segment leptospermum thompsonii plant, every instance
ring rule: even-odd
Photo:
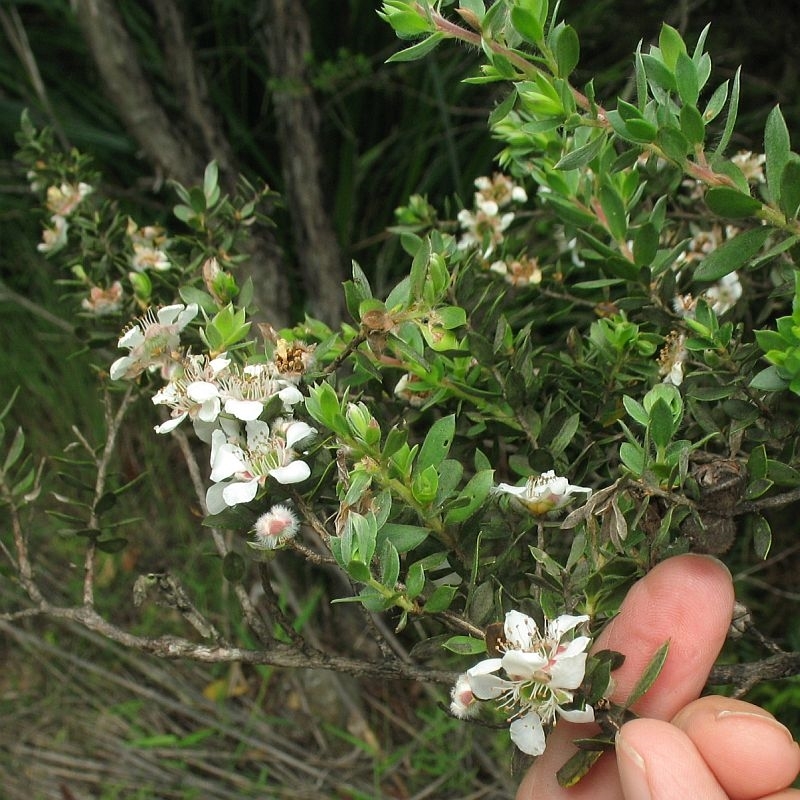
[[[98,459],[95,499],[60,514],[66,532],[81,533],[88,551],[81,607],[54,610],[35,581],[19,510],[36,499],[39,475],[23,457],[24,434],[13,439],[2,471],[3,501],[14,519],[14,563],[31,603],[41,613],[68,616],[123,642],[132,639],[93,612],[95,552],[123,549],[127,540],[110,534],[112,500],[130,486],[109,481],[109,452],[134,395],[150,397],[156,433],[177,438],[222,563],[260,648],[203,647],[203,658],[267,663],[333,667],[361,674],[449,682],[453,715],[483,722],[507,721],[514,744],[532,756],[544,751],[547,731],[561,719],[599,722],[601,731],[559,775],[566,786],[584,775],[631,704],[653,683],[668,651],[660,650],[624,707],[609,704],[606,696],[619,655],[591,652],[591,642],[633,582],[661,559],[688,550],[765,558],[772,542],[767,510],[798,501],[799,283],[795,258],[800,237],[800,163],[779,108],[767,118],[764,153],[730,152],[741,86],[738,75],[715,86],[706,29],[694,44],[665,24],[656,44],[635,50],[631,98],[605,98],[592,80],[573,83],[581,52],[576,31],[542,0],[385,0],[379,12],[405,44],[389,61],[414,60],[451,41],[476,47],[484,62],[470,83],[497,83],[500,98],[487,123],[499,144],[496,171],[476,178],[474,195],[448,220],[422,196],[400,199],[394,231],[409,258],[408,274],[384,297],[375,297],[365,268],[355,265],[343,292],[351,319],[336,329],[310,317],[283,331],[253,323],[252,286],[236,277],[269,190],[241,181],[235,193],[223,194],[212,163],[201,187],[176,187],[175,223],[169,230],[132,218],[104,196],[88,157],[57,152],[50,135],[23,117],[19,159],[44,207],[41,252],[66,271],[63,283],[94,344],[120,349],[98,365],[110,408],[109,446]],[[275,648],[264,615],[291,629],[276,600],[260,611],[243,588],[257,570],[269,601],[270,559],[293,557],[340,571],[353,592],[337,598],[390,617],[397,632],[417,643],[415,662],[386,656],[380,663],[316,650],[292,630],[295,651]],[[135,645],[160,655],[200,657],[192,640],[135,640]],[[232,544],[219,534],[220,527],[240,535]]]

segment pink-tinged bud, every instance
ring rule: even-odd
[[[453,715],[460,719],[465,719],[473,717],[478,712],[479,704],[470,686],[468,675],[465,673],[460,675],[451,691],[451,699],[450,710]]]
[[[277,504],[257,519],[254,528],[255,541],[249,543],[251,547],[258,549],[276,549],[295,537],[299,529],[299,521],[296,515],[288,506]]]

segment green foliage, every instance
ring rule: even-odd
[[[514,608],[545,622],[566,613],[586,614],[592,637],[616,612],[627,588],[656,562],[688,548],[763,560],[773,542],[769,509],[791,504],[800,481],[796,395],[800,394],[800,281],[797,277],[798,164],[784,118],[777,108],[766,121],[764,167],[755,155],[729,154],[740,102],[740,78],[716,85],[704,29],[693,47],[671,25],[662,25],[657,44],[636,48],[632,65],[634,96],[602,99],[603,85],[573,83],[582,57],[579,34],[542,0],[442,3],[386,0],[379,14],[408,46],[389,60],[414,62],[452,39],[474,47],[484,63],[468,85],[493,84],[499,99],[489,121],[504,172],[479,176],[457,211],[415,194],[396,212],[396,251],[406,254],[392,275],[354,262],[343,292],[350,319],[334,328],[310,316],[282,330],[253,326],[252,285],[236,277],[273,193],[243,178],[227,193],[212,161],[198,186],[174,185],[173,218],[151,226],[105,195],[94,165],[76,150],[60,151],[51,132],[22,117],[18,157],[47,218],[42,248],[82,324],[98,376],[124,379],[171,414],[158,433],[194,426],[204,456],[190,463],[207,463],[206,525],[235,528],[239,535],[207,582],[239,584],[266,568],[278,548],[338,570],[353,592],[337,599],[391,616],[396,632],[436,647],[438,657],[475,655],[491,648],[482,631]],[[112,531],[133,521],[119,514],[118,498],[134,485],[109,472],[105,453],[85,439],[82,456],[59,455],[64,509],[49,509],[64,533],[85,539],[87,552],[117,553],[127,542]],[[37,484],[21,430],[4,439],[3,501],[15,510]],[[574,703],[605,696],[615,660],[594,661]],[[667,651],[661,653],[633,691],[637,698],[654,682]],[[569,784],[584,774],[594,758],[586,756],[562,778]],[[108,353],[115,341],[131,354],[115,361]],[[783,315],[795,281],[793,314]],[[316,551],[302,542],[311,530]]]

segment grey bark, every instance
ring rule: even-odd
[[[341,320],[344,309],[343,294],[341,288],[344,272],[340,250],[326,206],[320,180],[322,162],[319,146],[319,111],[308,78],[307,56],[311,53],[310,21],[300,0],[261,0],[256,19],[264,50],[273,78],[272,96],[284,179],[284,192],[293,222],[294,242],[299,269],[312,313],[328,323],[335,324]]]

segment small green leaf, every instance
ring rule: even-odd
[[[229,551],[222,560],[222,569],[223,575],[228,582],[235,583],[240,583],[246,572],[247,565],[244,558],[237,551]]]
[[[11,445],[4,461],[3,468],[3,472],[6,473],[11,469],[18,460],[24,448],[25,442],[25,435],[22,427],[18,427]]]
[[[661,28],[659,36],[659,47],[663,61],[667,68],[673,71],[675,70],[680,55],[687,53],[686,46],[678,30],[669,25],[664,23]]]
[[[625,707],[630,708],[652,687],[659,675],[666,661],[669,650],[669,641],[667,641],[657,650],[641,676],[634,686],[631,692],[625,702]]]
[[[556,29],[556,40],[554,49],[556,57],[558,76],[565,79],[573,72],[578,63],[580,55],[580,46],[578,34],[571,25],[564,25]]]
[[[699,281],[715,281],[743,266],[749,260],[755,256],[763,246],[770,233],[770,229],[766,227],[758,227],[746,231],[727,241],[709,254],[697,267],[694,272],[694,278]]]
[[[680,127],[683,134],[691,144],[699,145],[703,143],[705,139],[705,124],[701,115],[695,106],[685,105],[681,108],[680,115]]]
[[[118,498],[114,492],[105,492],[98,500],[94,507],[94,514],[101,515],[115,506]]]
[[[591,750],[585,749],[580,749],[574,753],[558,771],[556,775],[559,785],[564,788],[569,788],[576,785],[584,777],[585,777],[591,768],[600,758],[603,755],[604,749]]]
[[[409,47],[395,53],[387,59],[387,63],[408,62],[421,59],[434,50],[445,37],[443,33],[436,31],[421,41]]]
[[[736,189],[725,187],[715,187],[708,190],[705,195],[705,201],[711,211],[719,216],[733,219],[752,216],[762,208],[761,202],[755,198]]]
[[[768,556],[772,541],[772,536],[770,524],[764,517],[759,514],[754,514],[750,522],[750,527],[753,538],[753,544],[756,555],[763,560]]]
[[[629,442],[625,442],[620,445],[620,458],[625,466],[636,476],[642,476],[644,471],[645,463],[644,452],[641,447],[635,445]]]
[[[445,520],[447,524],[455,524],[463,522],[468,519],[482,506],[489,494],[493,485],[494,477],[494,469],[486,469],[478,472],[470,479],[459,495],[458,499],[464,498],[469,501],[464,505],[460,505],[449,510],[446,515]]]
[[[543,40],[544,33],[542,24],[537,15],[526,9],[519,6],[513,6],[511,10],[511,22],[518,33],[525,39],[531,43],[536,44],[540,44]]]
[[[625,206],[618,192],[607,183],[601,187],[599,196],[601,207],[605,216],[608,229],[612,236],[617,241],[624,241],[627,235],[627,216]]]
[[[365,583],[369,581],[371,577],[371,574],[368,566],[363,561],[356,559],[352,559],[347,563],[346,568],[348,575],[358,582]]]
[[[652,222],[646,222],[637,229],[634,235],[633,246],[633,250],[634,260],[637,266],[644,267],[650,267],[658,254],[659,236],[657,228]]]
[[[599,135],[589,141],[585,144],[566,154],[557,162],[553,169],[567,171],[584,167],[596,157],[602,149],[606,141],[605,135]]]
[[[724,130],[712,158],[719,156],[724,152],[730,141],[734,131],[738,113],[738,109],[741,80],[741,68],[737,68],[733,81]]]
[[[659,129],[656,139],[656,142],[667,157],[679,163],[683,163],[691,147],[690,143],[686,136],[678,128],[668,125]]]
[[[785,390],[788,386],[788,382],[780,373],[776,366],[769,366],[758,373],[750,380],[749,387],[758,391],[773,392]]]
[[[390,589],[394,588],[399,578],[400,564],[399,553],[392,543],[386,538],[380,550],[379,560],[380,568],[380,581],[382,585]]]
[[[449,608],[455,596],[457,590],[457,586],[447,585],[441,585],[435,589],[424,605],[425,611],[429,613],[437,613],[445,611]]]
[[[800,159],[793,155],[786,164],[781,175],[780,184],[780,206],[788,220],[796,220],[800,211]]]
[[[765,129],[764,143],[766,160],[766,174],[767,186],[773,201],[777,203],[781,200],[781,178],[790,156],[790,138],[787,126],[779,106],[775,106],[768,116]]]
[[[451,414],[434,422],[427,434],[418,455],[415,466],[415,474],[419,474],[430,466],[437,467],[446,458],[452,443],[455,430],[455,415]]]
[[[423,590],[425,582],[425,571],[422,563],[418,561],[411,565],[407,573],[405,582],[406,588],[406,594],[408,598],[412,600],[418,596]]]
[[[671,440],[674,433],[674,423],[672,411],[664,400],[660,398],[651,407],[649,413],[649,425],[648,427],[651,438],[656,447],[660,449],[665,449]]]
[[[475,655],[486,652],[485,640],[467,636],[459,635],[449,638],[443,645],[444,648],[454,653],[461,655]]]
[[[678,93],[685,107],[695,107],[699,98],[700,87],[697,67],[693,61],[684,50],[678,54],[674,69]]]

